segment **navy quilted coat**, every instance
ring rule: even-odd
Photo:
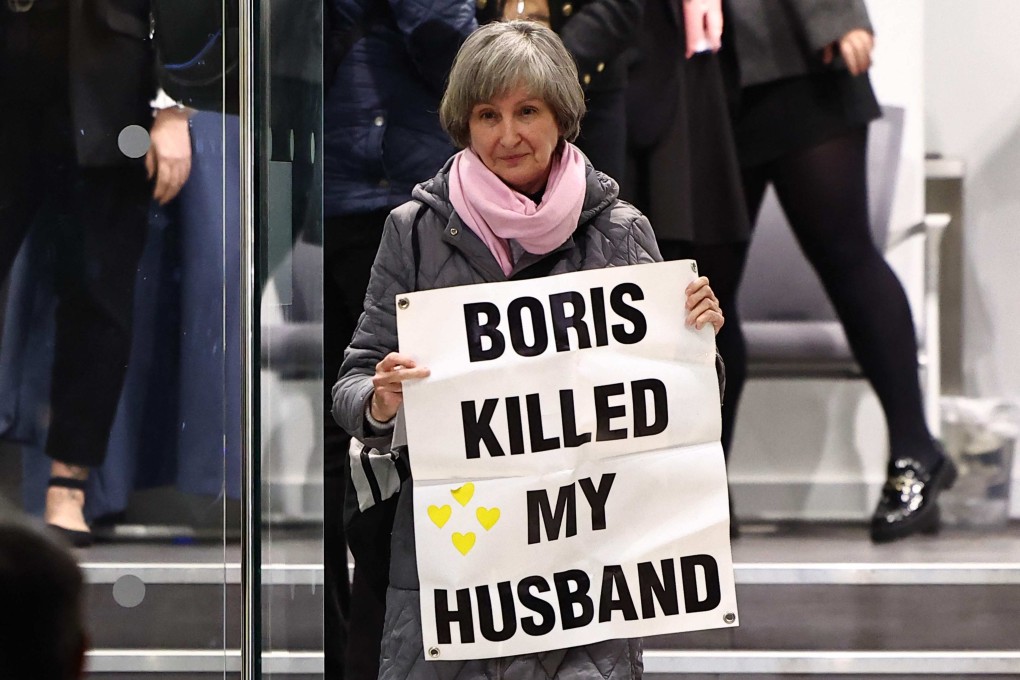
[[[324,214],[328,217],[388,209],[403,203],[415,185],[433,176],[456,150],[439,124],[438,110],[447,75],[460,45],[477,26],[474,0],[327,0],[333,3],[341,25],[333,29],[356,38],[338,66],[324,102]]]
[[[365,299],[365,310],[344,361],[338,382],[333,389],[333,413],[344,429],[369,445],[387,450],[388,439],[372,436],[364,420],[365,406],[372,392],[371,378],[377,361],[398,348],[394,296],[401,292],[507,280],[491,253],[455,213],[448,199],[448,163],[436,177],[414,188],[413,200],[394,210],[388,219]],[[411,486],[406,484],[399,499],[392,539],[392,561],[381,655],[380,680],[461,680],[502,679],[623,680],[642,677],[640,640],[615,640],[539,654],[473,661],[425,661],[423,649],[413,528]],[[544,256],[526,254],[512,242],[516,264],[508,279],[528,278],[527,268],[547,258],[555,258],[551,274],[662,261],[649,221],[633,207],[618,200],[617,182],[588,166],[586,195],[577,231],[562,247]],[[425,205],[418,227],[419,263],[416,278],[411,236],[412,221]],[[413,445],[407,453],[413,470]]]

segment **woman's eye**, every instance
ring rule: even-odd
[[[493,111],[484,111],[479,114],[479,119],[486,121],[490,121],[495,119],[496,115]]]
[[[538,111],[536,107],[525,107],[521,110],[523,115],[528,116],[536,114]]]

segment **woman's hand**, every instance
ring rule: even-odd
[[[708,50],[715,52],[720,49],[723,29],[723,15],[721,5],[721,0],[684,0],[683,7],[686,38],[686,55],[688,59],[696,53]]]
[[[403,400],[402,389],[402,384],[405,380],[425,378],[431,374],[428,368],[418,367],[411,357],[395,352],[391,352],[376,365],[376,372],[372,379],[374,390],[370,404],[370,413],[372,418],[380,422],[387,422],[395,416]]]
[[[825,47],[823,51],[823,62],[830,65],[834,58],[836,49],[838,49],[851,74],[857,76],[867,71],[871,65],[871,55],[874,45],[873,35],[865,29],[853,29],[845,34],[841,39]]]
[[[145,164],[149,180],[155,178],[153,195],[160,205],[164,205],[176,197],[187,180],[191,169],[191,145],[188,121],[189,110],[172,107],[157,111],[150,132],[150,147],[145,158]]]
[[[703,275],[688,285],[685,291],[687,296],[686,307],[687,311],[686,324],[701,330],[706,324],[710,324],[714,327],[715,333],[719,332],[724,323],[724,318],[717,298],[709,285],[708,279]]]

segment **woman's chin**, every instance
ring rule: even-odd
[[[541,172],[537,173],[533,172],[504,172],[497,175],[506,185],[518,192],[527,195],[536,193],[542,190],[548,177],[548,172]]]

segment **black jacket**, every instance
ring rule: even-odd
[[[118,148],[118,136],[125,127],[135,124],[149,129],[152,119],[149,103],[156,91],[153,53],[150,39],[149,0],[68,0],[70,16],[69,74],[70,78],[70,98],[78,159],[82,166],[107,166],[132,162]]]
[[[622,88],[626,84],[627,70],[624,54],[633,43],[640,27],[645,0],[549,0],[551,28],[561,37],[567,49],[575,58],[581,83],[585,89],[595,92]],[[501,19],[504,3],[516,0],[476,0],[478,23],[483,24]]]

